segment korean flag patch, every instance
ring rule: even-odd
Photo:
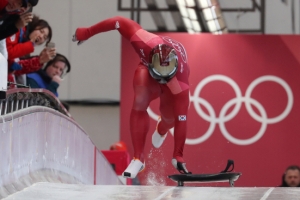
[[[186,121],[186,115],[179,115],[178,118],[179,121]]]

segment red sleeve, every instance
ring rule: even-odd
[[[7,0],[0,0],[0,11],[4,9],[8,3]]]
[[[39,56],[35,56],[37,57],[33,57],[26,59],[21,60],[18,62],[22,67],[22,69],[20,70],[16,70],[14,74],[17,75],[21,75],[31,73],[39,70],[44,65],[40,64],[39,60]]]
[[[111,18],[102,21],[90,27],[86,28],[78,28],[76,31],[76,38],[80,41],[86,40],[91,37],[99,33],[104,32],[105,32],[117,29],[120,33],[123,36],[127,39],[130,40],[131,36],[135,34],[135,32],[142,28],[141,27],[140,25],[134,21],[124,17],[118,16]]]
[[[33,52],[34,52],[34,47],[31,41],[30,41],[23,43],[18,43],[19,38],[19,34],[15,34],[15,35],[6,38],[6,43],[8,55],[8,59],[13,60],[13,59],[21,57],[29,54]]]

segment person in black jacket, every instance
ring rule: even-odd
[[[4,39],[16,33],[21,28],[27,25],[32,20],[33,16],[32,11],[32,7],[36,6],[38,4],[38,0],[0,0],[0,40]]]
[[[300,170],[299,166],[293,165],[292,165],[288,167],[282,177],[282,185],[281,183],[280,187],[300,187]]]

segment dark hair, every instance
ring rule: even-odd
[[[59,61],[64,62],[66,64],[67,68],[66,74],[67,73],[69,73],[71,69],[71,66],[68,60],[64,55],[57,53],[55,57],[53,58],[55,59],[53,59],[48,62],[47,63],[44,68],[44,70],[45,70],[51,65]]]
[[[29,2],[33,8],[35,6],[37,5],[39,1],[37,0],[22,0],[22,7],[23,7],[27,8],[28,4]]]
[[[285,174],[288,170],[298,170],[300,173],[300,167],[296,165],[292,165],[286,168],[288,169],[285,170]]]
[[[35,30],[40,30],[44,28],[48,28],[49,30],[48,38],[47,43],[49,43],[51,41],[52,37],[52,29],[48,22],[44,20],[39,18],[38,16],[34,15],[32,20],[33,21],[29,23],[28,28],[28,38],[30,34]]]
[[[37,5],[39,1],[37,0],[28,0],[28,4],[29,3],[32,5],[30,6],[34,6],[33,7]]]

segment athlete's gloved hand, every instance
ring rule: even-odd
[[[78,28],[72,38],[73,43],[74,41],[75,43],[76,41],[78,46],[82,44],[84,41],[85,43],[85,40],[81,40],[83,41],[78,40],[76,35],[78,30]],[[78,41],[79,42],[77,42],[77,41]]]
[[[75,34],[74,33],[72,40],[74,42],[78,41],[77,43],[77,45],[81,45],[84,41],[79,41],[77,39]]]

